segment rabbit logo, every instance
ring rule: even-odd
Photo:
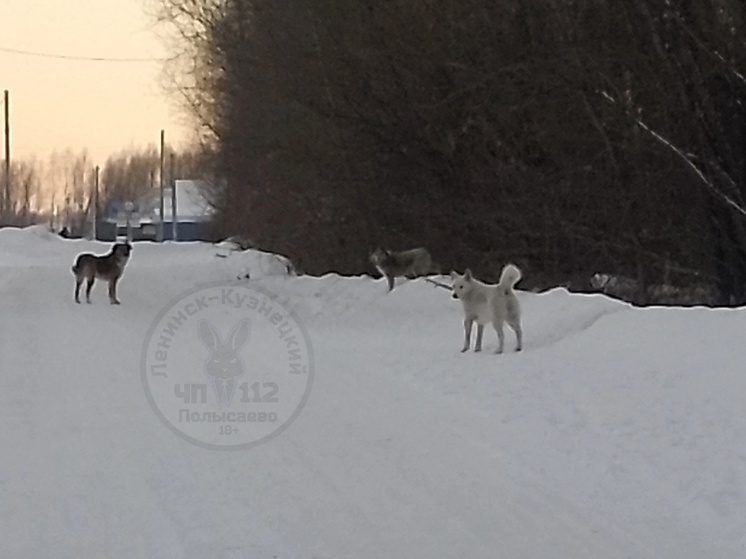
[[[248,341],[250,333],[250,321],[245,319],[237,323],[228,335],[225,343],[216,329],[208,320],[200,320],[198,326],[199,339],[209,350],[209,355],[204,365],[204,373],[208,378],[221,408],[227,408],[231,406],[238,380],[245,372],[244,363],[239,354],[239,349]]]
[[[309,335],[289,301],[251,282],[231,283],[216,282],[211,284],[200,284],[169,301],[156,316],[145,335],[141,354],[140,371],[146,396],[157,417],[178,436],[196,445],[215,450],[238,450],[252,448],[284,432],[298,417],[309,398],[314,374],[314,355]]]

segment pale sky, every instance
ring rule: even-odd
[[[186,121],[162,90],[160,82],[162,64],[158,62],[99,62],[68,60],[14,54],[1,49],[10,49],[79,57],[125,58],[164,58],[166,53],[144,8],[146,0],[2,0],[0,18],[0,107],[3,89],[10,91],[11,160],[36,154],[44,160],[52,151],[70,148],[76,153],[87,148],[93,162],[103,164],[108,154],[130,147],[144,147],[148,144],[158,144],[160,129],[165,129],[167,142],[182,146],[188,135]],[[0,123],[0,146],[4,144]]]

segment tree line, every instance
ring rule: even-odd
[[[10,198],[7,212],[1,216],[2,225],[25,226],[47,220],[56,229],[66,228],[71,231],[82,231],[92,219],[96,185],[96,166],[86,151],[75,152],[69,149],[59,152],[54,152],[45,160],[34,157],[12,160],[10,166]],[[99,170],[98,196],[99,216],[114,201],[134,201],[160,185],[160,151],[153,145],[142,148],[128,148],[109,156]],[[210,157],[199,148],[176,150],[167,145],[164,180],[167,185],[174,178],[210,178]]]
[[[503,263],[512,260],[524,268],[526,288],[568,284],[581,288],[596,271],[632,277],[638,287],[632,299],[648,303],[652,285],[695,286],[705,289],[714,304],[746,303],[746,231],[744,227],[744,93],[746,89],[745,4],[739,0],[548,0],[544,2],[477,0],[442,1],[307,0],[152,0],[156,17],[175,31],[175,58],[167,69],[173,88],[200,129],[221,181],[214,195],[219,224],[226,234],[241,234],[267,249],[285,253],[310,272],[358,273],[369,270],[367,255],[378,244],[396,248],[427,245],[445,269],[471,267],[480,278],[495,279]]]

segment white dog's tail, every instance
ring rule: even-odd
[[[520,280],[522,276],[521,272],[519,268],[513,264],[507,264],[503,269],[501,274],[499,283],[500,287],[507,288],[512,288]]]

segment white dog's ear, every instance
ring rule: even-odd
[[[471,270],[467,268],[464,275],[465,279],[468,281],[472,279],[472,274]]]
[[[452,280],[456,280],[458,276],[457,272],[455,271],[451,271],[450,274],[450,276]]]

